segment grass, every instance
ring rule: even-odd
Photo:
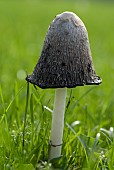
[[[0,170],[10,170],[57,169],[65,169],[100,170],[114,170],[114,134],[113,130],[114,126],[114,103],[113,105],[114,97],[114,80],[113,71],[114,73],[113,58],[114,51],[113,44],[113,34],[114,26],[113,22],[114,10],[114,4],[110,3],[77,1],[60,1],[44,0],[22,1],[6,0],[4,1],[0,1],[0,69],[1,78],[0,76]],[[43,90],[39,88],[35,89],[32,85],[28,85],[25,81],[26,74],[31,73],[37,61],[41,51],[44,39],[48,26],[56,14],[60,13],[67,10],[75,12],[82,18],[88,30],[94,64],[97,72],[103,79],[102,85],[98,86],[91,86],[79,87],[72,89],[68,89],[65,119],[64,137],[63,140],[62,157],[51,162],[48,162],[49,141],[51,122],[51,111],[53,107],[54,89]]]

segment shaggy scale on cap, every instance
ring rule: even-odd
[[[41,54],[41,55],[37,64],[34,69],[32,75],[27,76],[26,80],[33,84],[37,85],[41,88],[60,88],[65,87],[70,88],[78,86],[83,86],[84,84],[89,85],[96,84],[96,85],[100,84],[102,80],[101,79],[100,77],[96,75],[94,67],[92,62],[92,58],[90,48],[88,37],[88,34],[83,22],[81,20],[78,16],[71,12],[64,12],[64,13],[57,15],[53,21],[52,22],[49,28],[46,36]]]

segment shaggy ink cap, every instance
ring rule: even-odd
[[[100,77],[96,75],[96,73],[93,65],[88,35],[86,28],[84,24],[78,16],[71,12],[64,12],[64,13],[57,15],[50,25],[46,36],[41,54],[38,62],[34,69],[32,75],[27,76],[26,80],[33,84],[38,86],[41,88],[61,88],[65,87],[70,88],[78,86],[88,85],[92,85],[94,84],[99,85],[102,81]]]
[[[99,76],[96,75],[92,60],[90,48],[87,31],[82,21],[78,16],[71,12],[64,12],[64,13],[57,15],[51,24],[48,30],[44,43],[40,58],[38,62],[33,71],[32,75],[27,76],[26,80],[42,88],[56,88],[55,91],[54,106],[52,116],[52,122],[50,136],[50,143],[49,160],[60,157],[61,155],[62,141],[64,125],[64,119],[65,107],[67,91],[67,87],[69,88],[79,86],[81,86],[85,84],[89,85],[94,84],[100,84],[101,80]]]

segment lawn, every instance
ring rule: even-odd
[[[113,20],[114,12],[114,3],[100,2],[65,0],[51,1],[53,0],[26,0],[22,1],[14,0],[1,0],[0,3],[0,81],[0,170],[26,170],[57,169],[55,168],[66,170],[78,169],[87,170],[114,170],[114,96],[114,57],[114,44],[113,39],[114,24]],[[50,109],[53,110],[54,89],[46,89],[44,90],[39,88],[35,89],[31,84],[28,85],[25,80],[26,75],[32,73],[33,69],[37,62],[41,52],[44,39],[49,25],[57,14],[64,11],[74,11],[84,22],[88,31],[92,54],[94,65],[97,73],[103,80],[102,84],[98,86],[91,86],[77,87],[72,89],[68,89],[65,117],[64,137],[63,138],[62,157],[51,162],[48,162],[49,141],[51,124],[51,114]]]

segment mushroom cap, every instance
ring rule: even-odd
[[[41,88],[61,88],[65,87],[70,88],[78,86],[88,85],[92,85],[94,84],[99,85],[102,81],[100,77],[96,75],[92,60],[92,59],[89,42],[88,35],[85,25],[77,15],[71,12],[64,12],[64,13],[57,15],[50,25],[46,36],[41,54],[37,64],[36,65],[32,74],[27,76],[26,80],[33,84],[37,85]]]

